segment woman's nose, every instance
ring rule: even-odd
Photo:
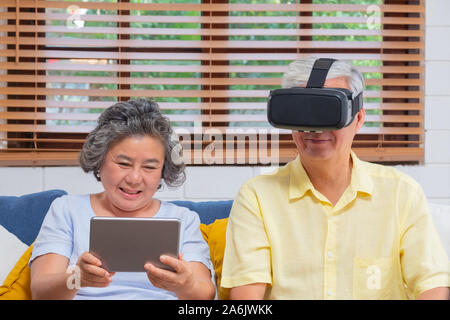
[[[142,180],[142,176],[140,171],[139,168],[133,168],[126,177],[126,182],[134,185],[137,184],[139,184]]]

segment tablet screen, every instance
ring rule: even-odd
[[[173,271],[172,268],[160,262],[159,257],[164,254],[178,257],[179,252],[180,230],[180,223],[179,219],[171,218],[133,218],[111,217],[92,217],[90,227],[90,247],[89,251],[102,261],[102,267],[111,272],[145,272],[144,266],[146,262],[150,262],[158,267]]]

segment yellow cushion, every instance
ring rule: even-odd
[[[202,224],[200,226],[203,236],[208,243],[210,251],[211,260],[213,264],[215,272],[215,279],[218,290],[218,298],[224,300],[229,298],[229,289],[223,288],[220,287],[223,260],[225,247],[226,231],[228,221],[228,217],[224,219],[217,219],[212,223],[208,225]]]
[[[8,275],[3,284],[0,288],[0,300],[30,300],[31,296],[30,283],[31,283],[30,276],[30,269],[28,263],[32,253],[33,245],[31,245],[25,252],[18,261],[14,267]]]

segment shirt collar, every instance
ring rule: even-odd
[[[351,155],[353,161],[353,165],[351,181],[350,187],[355,191],[364,193],[368,195],[372,195],[373,189],[373,183],[371,177],[370,171],[368,167],[366,162],[360,160],[352,150]]]
[[[298,155],[295,160],[291,164],[290,172],[289,193],[289,199],[291,200],[295,198],[301,198],[309,190],[313,190],[314,188],[300,160],[300,156]]]
[[[309,178],[302,164],[298,155],[295,160],[291,162],[289,189],[289,199],[302,198],[309,189],[319,200],[326,200],[320,193],[316,191]],[[352,173],[350,186],[348,188],[355,197],[358,191],[368,195],[372,195],[373,187],[373,183],[369,172],[365,162],[360,160],[352,150],[351,155],[353,163]]]

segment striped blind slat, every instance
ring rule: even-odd
[[[331,4],[324,0],[231,0],[188,0],[183,2],[127,0],[90,1],[3,0],[0,4],[0,165],[72,165],[77,163],[77,155],[88,132],[92,130],[100,113],[113,103],[139,97],[154,98],[170,120],[186,151],[198,143],[204,148],[211,147],[213,141],[216,148],[235,147],[235,155],[225,155],[215,164],[265,164],[259,153],[276,156],[280,163],[288,162],[297,154],[288,130],[275,130],[268,125],[266,118],[266,99],[270,90],[280,87],[282,74],[292,60],[310,55],[348,60],[360,69],[366,80],[364,104],[366,111],[366,124],[355,138],[353,149],[363,160],[381,162],[423,162],[424,60],[424,35],[425,8],[423,0],[375,0],[343,1],[339,4]],[[186,152],[187,163],[211,164],[196,152]],[[223,136],[222,141],[212,140],[214,134]],[[241,141],[246,152],[237,152]]]

